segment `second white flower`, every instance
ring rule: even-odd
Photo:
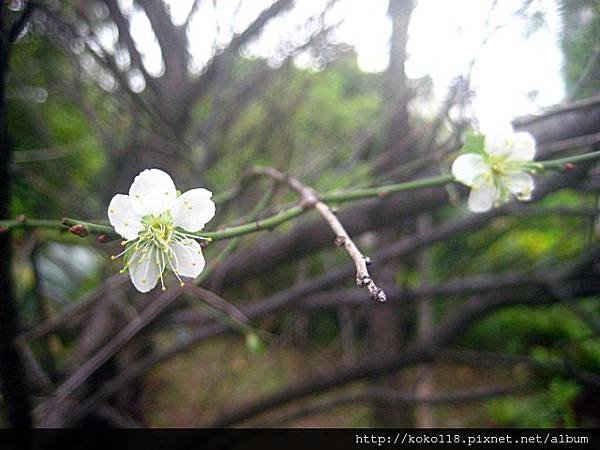
[[[534,187],[534,180],[530,172],[534,170],[535,165],[532,161],[535,155],[535,143],[532,137],[527,133],[516,133],[509,138],[486,138],[485,153],[466,153],[459,156],[452,165],[452,173],[456,181],[460,182],[471,188],[468,203],[469,209],[475,212],[485,212],[508,201],[513,196],[522,201],[531,200]]]

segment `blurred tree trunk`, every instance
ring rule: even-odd
[[[386,117],[388,118],[384,136],[383,154],[377,164],[377,169],[384,169],[399,164],[407,158],[406,151],[409,147],[410,128],[407,104],[410,96],[405,69],[405,63],[407,56],[408,29],[412,12],[415,4],[413,0],[389,0],[388,13],[392,23],[392,32],[390,44],[390,56],[389,65],[386,73],[383,96],[386,101]]]
[[[28,384],[23,362],[15,341],[19,331],[19,321],[18,312],[13,290],[11,267],[12,254],[10,232],[0,232],[0,377],[2,397],[9,425],[17,427],[30,427],[32,422]],[[0,5],[0,219],[9,219],[12,151],[6,118],[6,84],[9,65],[11,40],[18,35],[18,29],[5,27],[4,5]]]
[[[423,297],[418,301],[416,310],[417,316],[417,338],[424,340],[429,339],[433,332],[433,318],[432,301],[431,297]],[[416,395],[419,397],[431,397],[433,393],[432,370],[429,365],[423,365],[418,368],[417,374]],[[432,406],[424,404],[415,406],[415,426],[421,428],[430,428],[435,427]],[[431,257],[428,249],[425,249],[417,255],[417,269],[421,283],[427,283],[431,281]],[[420,215],[417,220],[417,234],[423,234],[429,231],[431,227],[431,216],[426,213]]]
[[[392,33],[390,47],[390,59],[384,87],[383,98],[388,100],[389,108],[387,115],[389,119],[384,141],[384,153],[381,160],[386,168],[397,162],[399,153],[403,151],[403,143],[409,134],[408,112],[406,102],[408,90],[405,69],[407,34],[410,17],[415,4],[412,0],[389,0],[388,14],[392,22]],[[406,322],[395,307],[389,303],[372,308],[369,318],[369,326],[372,345],[371,350],[376,358],[384,359],[400,353],[405,343],[402,331]],[[374,411],[375,426],[392,427],[412,427],[412,411],[408,408],[402,409],[376,404]],[[374,380],[377,386],[398,390],[403,387],[399,374]],[[397,267],[386,273],[387,281],[392,285]],[[383,240],[396,236],[382,236]]]
[[[403,349],[406,345],[406,334],[401,331],[406,328],[407,323],[406,316],[400,314],[398,307],[389,303],[375,305],[370,311],[369,320],[369,331],[371,342],[371,351],[377,359],[384,360],[402,353]],[[373,408],[373,425],[377,427],[404,427],[408,428],[413,426],[413,420],[412,407],[401,407],[378,403]],[[373,382],[375,388],[383,388],[401,392],[405,384],[401,373],[388,376],[375,378]],[[390,271],[388,275],[394,275]]]

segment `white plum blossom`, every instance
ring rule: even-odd
[[[199,237],[192,234],[201,230],[214,217],[216,209],[214,203],[211,199],[212,193],[204,188],[193,189],[179,195],[170,176],[160,169],[146,169],[136,176],[129,190],[128,195],[118,194],[113,197],[108,208],[109,221],[117,233],[124,238],[122,244],[125,248],[119,255],[113,256],[113,260],[123,255],[125,263],[122,272],[128,271],[135,288],[141,292],[147,292],[153,289],[160,279],[162,289],[165,289],[163,274],[166,270],[172,271],[183,287],[182,277],[196,278],[206,266],[201,247],[197,241]]]
[[[474,212],[485,212],[510,200],[513,195],[520,201],[527,201],[531,200],[534,187],[534,180],[531,173],[539,169],[540,165],[533,162],[535,154],[535,142],[529,133],[519,132],[507,137],[485,137],[485,150],[481,153],[465,153],[459,156],[454,162],[451,170],[455,180],[462,183],[471,188],[468,203],[468,208]]]

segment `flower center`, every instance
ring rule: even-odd
[[[498,176],[505,175],[508,171],[509,168],[507,162],[508,162],[506,156],[502,155],[500,156],[496,155],[492,155],[490,158],[490,164],[489,166],[493,175]]]
[[[171,215],[168,211],[158,216],[150,215],[146,216],[142,219],[142,223],[144,226],[144,230],[139,234],[139,239],[144,240],[149,240],[160,246],[161,245],[167,245],[171,242],[174,231],[173,220]]]

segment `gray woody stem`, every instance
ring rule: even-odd
[[[314,190],[304,185],[297,179],[270,167],[265,168],[255,168],[254,173],[271,177],[279,181],[286,183],[301,196],[300,206],[305,209],[315,208],[327,222],[336,236],[335,245],[339,247],[343,246],[346,250],[355,264],[356,270],[356,282],[358,287],[366,287],[370,294],[371,299],[380,302],[386,302],[387,298],[385,292],[376,285],[368,271],[367,265],[370,264],[370,259],[362,254],[353,241],[335,214],[328,205],[322,202]]]

